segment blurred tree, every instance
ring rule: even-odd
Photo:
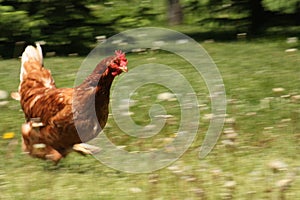
[[[253,34],[257,34],[258,33],[262,30],[265,20],[266,20],[264,6],[263,8],[262,1],[263,0],[247,0],[249,1],[244,3],[247,5],[249,5],[250,14],[249,19],[250,17],[250,23],[249,32]]]
[[[263,6],[267,9],[271,11],[283,13],[294,13],[299,12],[300,6],[300,0],[290,0],[286,1],[280,0],[263,0]]]
[[[0,41],[14,41],[20,39],[22,39],[18,37],[23,37],[25,34],[28,38],[29,32],[29,28],[28,26],[30,21],[28,16],[26,12],[24,11],[17,11],[11,6],[1,6],[0,4],[0,25],[1,29],[0,34]]]
[[[182,8],[180,2],[180,0],[167,0],[168,18],[168,23],[171,25],[177,25],[182,23],[183,21],[183,13]]]
[[[30,14],[36,19],[45,20],[47,25],[41,27],[41,39],[46,41],[50,47],[59,46],[62,53],[87,53],[88,50],[83,47],[87,48],[94,40],[94,28],[89,24],[89,20],[91,20],[90,10],[85,4],[86,1],[82,0],[72,0],[64,1],[58,0],[44,1],[43,3],[37,4],[34,0],[30,3],[35,5],[35,12]]]
[[[287,1],[275,0],[272,1],[268,0],[263,0],[263,5],[268,12],[266,13],[267,23],[268,26],[299,26],[300,24],[300,0],[291,0]]]
[[[268,27],[282,25],[300,25],[300,0],[292,0],[288,1],[276,0],[209,0],[207,6],[211,13],[210,18],[205,20],[209,21],[213,21],[218,22],[221,24],[234,24],[237,29],[241,29],[238,27],[245,27],[245,31],[247,31],[251,34],[257,34],[261,33]]]
[[[92,17],[90,13],[90,9],[84,4],[88,3],[84,0],[71,0],[67,1],[55,0],[46,0],[42,1],[32,0],[19,0],[15,1],[9,0],[3,0],[2,4],[13,7],[20,12],[26,12],[31,20],[26,25],[30,31],[30,37],[29,41],[44,40],[46,43],[46,48],[54,49],[59,53],[67,54],[68,53],[88,53],[88,47],[94,40],[94,28],[91,26],[90,21]],[[27,38],[23,38],[24,41]]]
[[[2,5],[0,4],[0,38],[0,57],[10,57],[14,56],[15,42],[19,41],[23,41],[29,39],[30,37],[30,29],[32,25],[28,16],[27,12],[15,10],[14,7],[6,5]]]

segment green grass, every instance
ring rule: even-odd
[[[169,167],[151,173],[139,174],[130,174],[114,170],[102,164],[89,155],[85,157],[72,153],[57,166],[47,162],[29,157],[21,153],[20,127],[24,119],[18,102],[8,98],[9,104],[0,108],[1,117],[0,126],[0,137],[6,132],[15,132],[15,139],[0,139],[0,186],[1,192],[0,199],[179,199],[284,199],[295,199],[300,196],[300,110],[299,103],[292,102],[290,97],[283,98],[279,96],[300,94],[300,52],[286,53],[285,49],[289,47],[284,41],[257,40],[249,42],[202,43],[217,65],[224,80],[228,102],[227,114],[229,118],[235,118],[235,123],[225,123],[224,130],[234,130],[238,135],[233,145],[225,145],[228,134],[224,133],[212,152],[204,159],[198,159],[198,152],[209,122],[202,117],[210,112],[209,108],[201,112],[200,128],[197,138],[185,154]],[[171,137],[176,131],[180,118],[180,110],[176,101],[172,102],[161,102],[167,111],[175,117],[167,121],[168,126],[163,129],[161,133],[152,138],[146,139],[138,139],[127,136],[118,129],[111,116],[105,132],[114,143],[126,146],[127,151],[140,151],[163,147],[162,139]],[[151,52],[143,54],[128,54],[129,64],[129,70],[139,65],[151,62],[163,63],[173,67],[185,76],[193,86],[200,103],[209,105],[208,92],[204,83],[194,72],[193,68],[187,68],[187,63],[178,57],[161,52]],[[54,57],[45,59],[45,66],[51,69],[58,87],[72,87],[75,76],[83,58],[68,58]],[[148,111],[153,103],[158,103],[156,97],[158,93],[168,91],[166,88],[147,84],[131,97],[138,102],[130,110],[135,114],[131,117],[139,124],[144,125],[149,122]],[[0,89],[10,92],[17,90],[20,64],[19,60],[0,60]],[[287,164],[286,170],[274,173],[267,164],[274,160],[279,160]],[[287,190],[281,191],[276,185],[277,181],[291,178],[293,181]],[[280,94],[275,94],[271,89],[282,86],[286,90]],[[225,186],[233,181],[235,186]]]

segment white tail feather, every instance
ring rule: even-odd
[[[20,81],[22,82],[23,80],[23,76],[27,74],[27,73],[24,67],[24,63],[30,60],[34,60],[38,62],[42,65],[43,65],[43,58],[42,49],[39,43],[36,43],[36,47],[30,46],[32,45],[27,46],[25,50],[22,55],[21,61],[22,61],[20,77]]]

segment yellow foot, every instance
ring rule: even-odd
[[[98,153],[100,150],[101,149],[95,146],[84,143],[79,143],[81,144],[77,144],[73,145],[73,150],[79,153],[86,155],[90,155]]]

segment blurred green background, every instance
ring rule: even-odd
[[[298,199],[300,195],[300,62],[299,42],[300,32],[299,20],[300,6],[299,0],[190,0],[138,1],[134,0],[122,1],[90,1],[72,0],[68,1],[48,0],[39,1],[31,0],[0,0],[0,71],[0,200],[15,199],[71,199],[147,199],[151,200],[232,199]],[[183,75],[191,84],[197,95],[201,119],[197,137],[186,153],[170,166],[151,173],[133,174],[117,171],[106,166],[91,156],[84,157],[72,152],[56,166],[49,162],[32,158],[22,153],[20,128],[25,119],[19,103],[9,97],[10,92],[16,91],[19,83],[20,62],[19,57],[27,44],[44,40],[45,66],[50,69],[58,87],[73,87],[78,69],[87,54],[104,36],[109,37],[124,30],[146,26],[165,27],[188,34],[202,45],[215,62],[224,80],[227,99],[227,115],[222,135],[212,152],[204,159],[198,159],[198,153],[211,118],[211,113],[209,93],[204,82],[187,61],[173,54],[157,50],[127,53],[129,70],[142,64],[161,63],[171,66]],[[170,91],[165,88],[149,84],[140,88],[132,96],[133,104],[130,108],[132,119],[143,126],[149,123],[148,111],[154,103],[162,104],[171,117],[167,119],[167,126],[155,137],[144,139],[130,137],[121,131],[110,116],[105,132],[112,142],[129,151],[135,152],[160,148],[173,141],[180,119],[180,105],[175,101],[158,101],[158,95]]]
[[[67,54],[72,53],[87,54],[91,49],[95,43],[97,36],[105,35],[109,37],[123,30],[140,27],[149,26],[169,27],[187,33],[197,39],[234,39],[237,33],[246,33],[252,37],[262,36],[267,34],[271,36],[295,34],[299,35],[300,15],[300,0],[294,0],[285,1],[279,0],[165,0],[161,1],[149,0],[132,0],[124,1],[118,0],[114,1],[102,0],[71,0],[67,1],[53,0],[45,0],[41,1],[33,0],[0,0],[0,56],[5,57],[18,56],[25,42],[45,41],[46,45],[44,47],[46,51],[54,51],[58,54]]]

